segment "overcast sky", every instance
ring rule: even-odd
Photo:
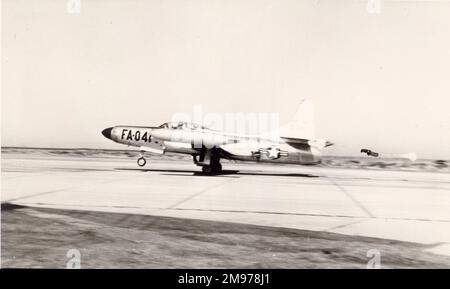
[[[446,1],[382,1],[381,13],[367,13],[367,0],[303,0],[203,0],[141,0],[81,0],[80,14],[67,13],[67,0],[5,0],[2,9],[2,146],[124,148],[102,137],[100,132],[104,128],[119,124],[154,126],[169,120],[175,112],[192,112],[194,104],[201,104],[205,112],[280,112],[281,122],[288,121],[302,98],[309,98],[314,102],[317,136],[335,142],[328,153],[356,155],[363,146],[385,153],[417,152],[421,158],[450,158],[450,3]]]

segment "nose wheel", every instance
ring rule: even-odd
[[[145,166],[146,164],[146,159],[144,157],[140,157],[137,161],[137,164],[141,167]]]

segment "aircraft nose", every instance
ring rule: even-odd
[[[107,128],[102,131],[102,135],[107,138],[110,139],[111,139],[111,132],[113,128],[114,127],[111,127]]]

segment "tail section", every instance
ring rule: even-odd
[[[303,99],[300,103],[299,107],[292,120],[286,124],[280,127],[279,132],[279,136],[283,138],[300,139],[311,140],[315,138],[314,123],[314,109],[313,105],[311,101],[307,99]]]

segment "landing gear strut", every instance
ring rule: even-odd
[[[141,167],[142,167],[146,165],[146,160],[143,156],[141,152],[139,159],[138,157],[137,164]]]

